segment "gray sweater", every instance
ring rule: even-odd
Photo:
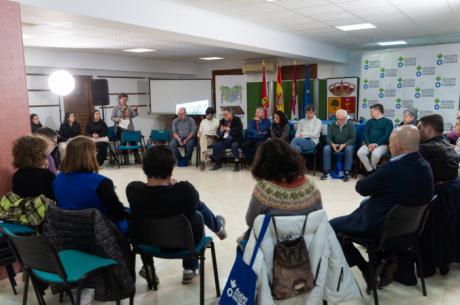
[[[120,105],[116,105],[113,110],[112,113],[111,118],[115,125],[118,125],[115,119],[120,118],[120,119],[124,119],[124,111],[123,109],[124,107]],[[139,113],[138,114],[138,110],[133,110],[133,108],[129,106],[126,106],[128,110],[128,115],[130,122],[127,129],[130,130],[135,130],[132,120],[132,118],[137,117]]]

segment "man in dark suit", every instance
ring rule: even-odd
[[[418,151],[420,138],[420,134],[417,127],[410,125],[395,128],[390,137],[390,148],[393,159],[385,164],[372,175],[358,181],[356,185],[356,191],[364,196],[368,196],[355,211],[348,215],[330,220],[331,225],[339,237],[347,235],[369,238],[378,238],[383,227],[384,220],[388,212],[396,205],[416,206],[426,204],[431,198],[433,194],[433,175],[429,164],[421,156]],[[363,273],[364,277],[368,281],[368,264],[351,242],[342,242],[344,253],[350,266],[357,266]]]
[[[213,158],[216,163],[211,169],[212,171],[222,168],[221,158],[223,153],[224,149],[231,148],[234,161],[234,171],[237,172],[240,170],[239,161],[239,148],[243,139],[243,127],[241,119],[233,114],[233,112],[228,108],[224,108],[222,111],[223,119],[219,123],[219,127],[217,131],[217,138],[218,142],[213,145]]]

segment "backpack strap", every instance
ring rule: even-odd
[[[275,218],[273,215],[272,220],[273,226],[275,231],[276,239],[277,237],[277,242],[280,243],[280,242],[279,238],[276,224]]]
[[[260,247],[260,245],[263,239],[267,229],[270,222],[270,218],[271,218],[269,214],[265,214],[265,215],[261,229],[258,237],[257,238],[256,244],[254,248],[252,256],[250,262],[249,267],[252,268],[258,251]]]
[[[308,217],[308,213],[306,216],[305,214],[305,219],[303,225],[301,233],[301,237],[303,237],[305,232],[307,221]]]

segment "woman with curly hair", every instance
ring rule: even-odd
[[[18,139],[14,142],[12,152],[14,160],[13,161],[13,165],[17,170],[13,176],[13,192],[21,197],[35,197],[41,195],[54,200],[55,197],[52,186],[55,176],[52,172],[48,170],[47,152],[48,146],[45,140],[37,136],[25,136]]]
[[[277,215],[305,215],[311,212],[322,208],[321,194],[313,182],[305,174],[306,171],[304,159],[299,153],[292,149],[288,143],[280,139],[274,138],[268,140],[259,146],[252,169],[252,175],[257,180],[246,215],[246,222],[249,227],[248,233],[252,228],[255,218],[259,215],[267,213]]]

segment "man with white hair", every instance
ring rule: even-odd
[[[247,131],[247,137],[245,142],[242,146],[245,162],[249,165],[251,165],[256,151],[259,145],[265,141],[269,137],[270,133],[270,120],[264,118],[264,108],[258,107],[255,112],[255,116],[253,120],[250,121]]]
[[[348,181],[353,160],[353,156],[355,139],[355,129],[352,123],[347,120],[347,111],[343,109],[339,109],[336,113],[336,122],[328,125],[327,144],[323,149],[323,174],[321,178],[323,180],[327,179],[331,170],[331,153],[342,153],[345,155],[345,159],[343,181]]]
[[[178,162],[183,158],[178,148],[185,148],[185,154],[187,161],[187,165],[191,160],[195,143],[196,129],[197,131],[196,125],[194,119],[187,116],[186,108],[182,107],[178,109],[177,118],[173,119],[172,125],[173,139],[170,144],[170,147],[175,155],[177,162]]]

